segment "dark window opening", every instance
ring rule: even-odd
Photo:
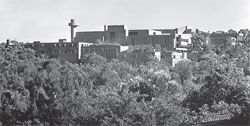
[[[129,36],[138,35],[138,32],[129,32]]]
[[[110,32],[110,39],[111,41],[115,41],[115,32]]]

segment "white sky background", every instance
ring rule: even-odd
[[[103,30],[103,25],[124,24],[130,29],[155,28],[174,28],[188,25],[193,27],[202,29],[206,31],[227,30],[232,28],[233,29],[238,30],[242,28],[250,28],[250,0],[0,0],[0,42],[5,42],[7,38],[14,39],[25,42],[29,41],[30,42],[37,40],[42,41],[58,41],[59,38],[65,38],[70,42],[70,30],[68,24],[71,18],[74,18],[76,22],[80,25],[75,31],[99,30]]]

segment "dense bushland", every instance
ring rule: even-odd
[[[250,119],[250,78],[249,47],[241,46],[231,47],[226,50],[220,50],[215,53],[212,51],[205,52],[198,62],[186,61],[180,62],[174,67],[170,67],[153,59],[140,66],[133,66],[125,62],[114,60],[107,62],[105,58],[95,54],[85,55],[80,64],[74,64],[67,62],[61,62],[55,59],[47,59],[28,48],[23,48],[21,44],[13,46],[5,47],[3,43],[0,47],[0,88],[1,104],[0,120],[3,125],[103,125],[107,126],[114,125],[135,125],[148,126],[157,125],[161,126],[166,125],[190,125],[213,120],[224,119]]]

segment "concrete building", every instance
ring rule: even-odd
[[[104,29],[105,31],[104,30],[105,34],[105,38],[104,36],[106,42],[113,43],[117,43],[121,44],[125,43],[126,39],[126,30],[124,25],[112,25],[108,26],[108,27],[107,31],[106,28]],[[105,27],[107,26],[103,26]]]
[[[244,37],[243,33],[239,33],[236,39],[238,43],[239,43],[243,44],[244,42]]]
[[[171,34],[162,33],[161,31],[146,29],[142,30],[129,30],[127,39],[127,43],[134,46],[135,45],[153,45],[151,46],[159,45],[163,48],[166,48],[168,50],[172,50],[174,49],[175,33]]]
[[[187,57],[187,52],[171,52],[171,58],[172,56],[171,61],[171,65],[174,66],[180,61],[187,60],[188,60]]]
[[[169,65],[174,66],[178,62],[182,60],[186,60],[187,59],[187,55],[188,47],[191,46],[192,42],[191,37],[192,39],[192,33],[198,31],[195,29],[191,29],[187,26],[182,28],[176,29],[159,29],[153,30],[149,29],[137,30],[129,30],[127,39],[127,43],[134,46],[137,45],[151,45],[155,47],[156,45],[160,45],[162,51],[161,52],[161,59],[169,64]]]
[[[171,66],[175,66],[178,62],[184,60],[188,60],[187,53],[188,55],[188,47],[189,49],[192,45],[192,40],[193,34],[197,32],[198,30],[188,26],[184,26],[186,27],[183,27],[175,29],[175,32],[174,49],[173,51],[166,50],[165,52],[162,52],[162,59],[168,62]],[[165,53],[165,57],[164,55]]]
[[[115,43],[124,44],[126,40],[126,30],[124,25],[110,25],[106,30],[106,26],[104,26],[104,31],[92,31],[76,32],[75,41],[78,42],[82,42],[95,43],[97,41],[104,41],[108,43]]]
[[[171,51],[162,51],[161,54],[162,52],[161,57],[161,61],[166,63],[173,67],[180,61],[187,60],[188,60],[187,56],[187,52]]]
[[[165,58],[169,63],[173,66],[179,61],[183,59],[187,59],[187,48],[191,45],[191,41],[192,33],[196,30],[190,29],[192,28],[186,26],[181,28],[173,29],[148,29],[130,30],[128,31],[124,25],[114,25],[104,26],[104,31],[92,31],[76,32],[76,36],[74,38],[74,29],[79,25],[76,25],[73,18],[69,24],[71,31],[71,41],[70,43],[63,39],[58,42],[44,43],[38,42],[30,43],[25,46],[32,48],[36,50],[38,54],[45,54],[50,58],[57,58],[64,61],[77,62],[83,55],[91,53],[95,53],[104,57],[108,59],[120,58],[120,54],[125,54],[124,51],[128,49],[127,47],[121,45],[130,45],[134,46],[138,45],[142,46],[147,45],[154,47],[154,50],[159,45],[161,51],[156,50],[147,51],[143,50],[135,50],[131,52],[126,51],[126,57],[123,58],[132,63],[141,62],[137,60],[145,61],[145,57],[149,54],[151,54],[156,57],[160,60]],[[138,58],[133,58],[134,52]],[[171,61],[167,60],[170,59]]]
[[[105,35],[104,31],[87,31],[85,32],[76,32],[75,41],[78,42],[84,42],[93,43],[99,40],[104,41],[104,35]]]
[[[95,53],[106,58],[108,60],[114,59],[118,59],[120,55],[120,53],[128,49],[128,46],[121,46],[120,44],[108,43],[105,43],[101,44],[94,44],[87,46],[82,46],[81,49],[81,54],[82,56],[88,54]]]
[[[29,43],[25,44],[26,49],[27,48],[31,48],[35,50],[37,54],[41,55],[43,54],[48,58],[56,58],[62,61],[68,61],[73,63],[77,63],[79,60],[81,56],[81,47],[85,46],[89,46],[93,43],[85,43],[81,42],[77,43],[65,42],[57,42],[43,43],[39,41],[34,41],[33,43]]]
[[[245,38],[247,43],[249,44],[250,42],[250,34],[247,34]]]

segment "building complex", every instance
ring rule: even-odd
[[[123,25],[105,25],[103,31],[86,31],[76,32],[76,35],[74,35],[74,30],[77,26],[73,19],[69,24],[71,31],[71,42],[66,42],[66,39],[61,39],[57,42],[42,42],[36,41],[25,45],[26,47],[33,48],[37,53],[41,54],[45,54],[50,58],[57,58],[61,60],[76,63],[81,59],[83,55],[88,54],[95,53],[104,57],[109,60],[114,59],[118,59],[123,60],[132,64],[136,64],[138,65],[144,63],[150,55],[151,56],[156,57],[159,61],[168,63],[169,65],[174,66],[180,61],[184,60],[188,60],[189,54],[193,54],[198,55],[201,50],[201,45],[204,44],[210,43],[211,47],[216,46],[222,46],[230,43],[234,46],[236,42],[242,42],[243,38],[243,35],[230,31],[229,33],[216,32],[209,35],[205,34],[197,29],[192,28],[187,26],[179,28],[173,29],[133,29],[129,30]],[[195,34],[203,35],[203,39],[206,39],[205,43],[200,41],[193,41],[194,35]],[[190,47],[192,48],[190,52]]]

